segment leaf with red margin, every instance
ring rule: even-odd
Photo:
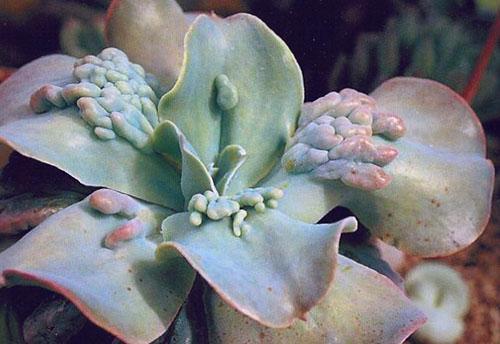
[[[168,259],[172,253],[180,253],[221,296],[224,300],[243,313],[269,327],[287,327],[297,318],[302,318],[324,297],[333,281],[336,264],[339,238],[342,231],[353,231],[358,224],[352,216],[333,224],[312,225],[294,220],[277,211],[268,209],[262,214],[251,211],[244,222],[252,227],[248,230],[244,230],[241,237],[236,237],[232,231],[229,217],[219,221],[207,221],[199,227],[192,226],[189,221],[189,213],[175,214],[166,219],[162,226],[166,242],[159,246],[157,254],[159,260]]]
[[[158,77],[164,87],[168,90],[176,81],[182,66],[184,48],[183,47],[184,38],[189,26],[189,21],[176,1],[170,0],[143,0],[139,1],[131,0],[114,0],[109,7],[106,20],[106,37],[109,45],[121,49],[129,56],[131,60],[142,65],[148,71]]]
[[[411,78],[396,78],[383,83],[372,95],[377,102],[377,111],[393,113],[402,118],[407,126],[407,135],[395,141],[388,141],[378,136],[374,137],[375,144],[392,144],[399,152],[398,157],[383,169],[394,177],[392,183],[383,190],[367,192],[348,187],[339,181],[322,182],[315,180],[308,175],[288,175],[280,171],[266,181],[264,185],[287,185],[284,198],[280,201],[278,209],[297,219],[308,222],[316,222],[331,209],[337,206],[347,206],[374,235],[410,254],[422,256],[441,256],[451,254],[469,245],[480,236],[486,225],[490,214],[493,185],[494,170],[491,162],[485,158],[484,134],[476,115],[460,96],[446,86],[430,80]],[[301,207],[296,206],[296,199],[302,199]]]
[[[370,95],[377,101],[378,111],[395,113],[405,121],[407,134],[392,144],[399,150],[399,157],[386,167],[386,171],[394,176],[393,182],[385,189],[369,193],[352,192],[349,199],[344,202],[371,231],[375,235],[408,253],[423,256],[439,256],[452,254],[474,242],[484,230],[490,215],[494,176],[492,161],[485,159],[485,140],[483,130],[474,112],[460,96],[446,86],[430,80],[411,78],[397,78],[386,81]]]
[[[194,272],[182,257],[177,256],[161,262],[155,260],[154,252],[161,237],[159,233],[129,241],[112,250],[103,246],[103,237],[129,220],[123,217],[103,215],[89,207],[88,198],[83,201],[64,209],[51,217],[27,234],[15,244],[0,254],[0,286],[29,285],[40,286],[54,291],[63,295],[76,305],[83,314],[93,322],[127,343],[149,343],[161,335],[170,325],[188,294],[194,279]],[[143,204],[159,218],[164,218],[173,212],[164,208]]]
[[[235,343],[260,343],[279,344],[300,343],[321,344],[325,343],[388,344],[401,344],[405,339],[425,322],[425,316],[412,303],[397,286],[387,278],[366,267],[339,255],[335,283],[322,302],[312,309],[305,321],[296,321],[291,327],[282,329],[272,329],[263,326],[227,306],[214,292],[208,292],[206,296],[206,308],[209,321],[209,333],[210,343],[218,344]]]

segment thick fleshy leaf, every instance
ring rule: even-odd
[[[173,166],[181,172],[181,187],[186,206],[193,195],[198,193],[202,193],[208,190],[216,191],[216,187],[208,169],[200,159],[197,153],[191,144],[173,122],[169,121],[163,121],[155,130],[153,136],[153,146],[155,150],[163,155],[169,162]]]
[[[182,72],[174,88],[161,99],[159,107],[160,120],[170,120],[177,125],[193,145],[203,161],[207,166],[216,161],[217,154],[226,146],[232,144],[240,145],[247,152],[248,158],[229,187],[233,190],[240,190],[245,187],[253,185],[267,174],[279,157],[289,136],[293,132],[303,98],[302,78],[300,70],[292,54],[283,42],[260,20],[250,15],[241,14],[224,19],[213,16],[199,15],[186,36],[186,52]]]
[[[490,214],[494,175],[493,164],[485,158],[484,134],[476,115],[461,97],[449,88],[434,81],[412,78],[395,78],[381,85],[372,95],[381,111],[394,113],[403,119],[407,127],[407,135],[393,144],[400,154],[386,169],[395,178],[386,189],[367,194],[353,193],[346,204],[375,235],[408,253],[424,256],[438,256],[451,254],[471,244],[484,230]]]
[[[394,113],[404,120],[407,130],[404,138],[413,142],[432,147],[436,149],[459,154],[465,154],[469,153],[484,156],[486,151],[484,133],[479,120],[474,112],[464,99],[448,87],[432,80],[407,77],[398,77],[385,82],[369,95],[377,101],[377,108],[382,112]]]
[[[247,157],[246,152],[241,146],[235,145],[229,145],[224,148],[220,154],[218,160],[217,164],[218,168],[217,177],[216,183],[217,189],[223,196],[227,191],[232,180],[236,174],[239,169],[245,161]]]
[[[164,156],[172,166],[174,166],[180,173],[182,169],[182,155],[180,147],[179,139],[182,134],[175,124],[169,121],[164,121],[159,124],[155,129],[152,137],[153,141],[153,149]]]
[[[0,140],[20,153],[24,155],[54,166],[66,172],[86,185],[107,187],[156,203],[175,209],[182,209],[183,203],[179,174],[158,154],[144,154],[121,138],[109,141],[98,140],[91,128],[81,118],[76,107],[52,110],[44,114],[36,115],[29,107],[30,96],[38,88],[45,84],[61,85],[70,81],[75,59],[66,56],[54,55],[36,60],[25,66],[0,85]]]
[[[188,21],[178,4],[173,0],[144,0],[140,1],[128,0],[114,0],[110,6],[108,12],[106,26],[106,35],[109,46],[117,47],[125,52],[131,60],[142,65],[146,70],[159,78],[163,86],[167,89],[171,88],[177,79],[182,65],[183,53],[183,41],[189,25]]]
[[[263,326],[230,308],[213,292],[207,295],[206,300],[207,311],[209,318],[210,343],[270,343],[274,344],[303,343],[319,344],[326,343],[342,344],[347,343],[366,344],[364,343],[398,344],[402,342],[425,321],[425,317],[397,287],[388,279],[372,270],[349,259],[339,255],[335,283],[323,301],[309,312],[307,322],[298,321],[288,328],[284,329],[271,329]]]
[[[128,219],[117,215],[103,215],[90,207],[87,199],[54,215],[26,235],[13,246],[0,254],[0,284],[5,286],[20,285],[35,285],[45,287],[61,294],[71,301],[92,321],[126,342],[131,343],[149,343],[163,333],[173,320],[189,291],[194,279],[194,272],[181,257],[172,256],[170,260],[155,261],[154,254],[157,244],[161,239],[159,233],[140,237],[123,243],[112,250],[104,247],[103,242],[105,237],[115,229],[127,223]],[[159,224],[162,218],[172,213],[168,209],[141,203]]]
[[[58,86],[76,82],[72,75],[73,66],[76,60],[75,58],[64,55],[50,55],[38,59],[26,65],[21,68],[4,82],[0,84],[0,124],[2,125],[19,119],[32,118],[34,115],[29,106],[30,97],[34,92],[42,86],[49,83]]]
[[[311,308],[323,298],[333,280],[337,257],[338,243],[341,232],[354,230],[357,224],[355,219],[351,217],[334,224],[310,225],[296,221],[279,212],[271,210],[261,214],[251,211],[245,221],[252,228],[243,231],[242,237],[236,237],[231,230],[229,218],[218,221],[205,221],[201,227],[195,227],[190,224],[188,213],[176,214],[166,219],[162,226],[167,242],[160,245],[157,253],[159,260],[170,257],[170,254],[180,252],[188,261],[221,296],[225,301],[245,314],[267,326],[274,327],[285,327],[290,325],[295,318],[304,318]]]
[[[180,148],[182,155],[182,165],[181,188],[187,204],[192,196],[198,193],[202,193],[208,190],[212,191],[216,191],[216,188],[208,170],[184,136],[180,136]]]
[[[394,178],[385,189],[371,192],[363,192],[334,181],[322,183],[314,180],[307,174],[291,176],[284,198],[280,200],[279,209],[293,217],[308,222],[318,221],[328,210],[340,205],[348,207],[373,234],[406,252],[422,256],[438,256],[451,254],[469,245],[481,234],[487,222],[491,206],[494,170],[490,161],[484,158],[484,137],[476,116],[460,96],[445,86],[429,80],[410,78],[398,78],[387,81],[372,94],[377,102],[377,108],[382,112],[394,113],[405,121],[407,133],[404,137],[389,143],[400,152],[398,157],[383,169]],[[278,172],[265,183],[274,186],[285,180],[283,172]],[[390,144],[384,139],[376,136],[373,141],[378,144]],[[298,208],[293,198],[300,195],[304,200]],[[307,192],[308,187],[314,188]]]
[[[405,139],[401,139],[393,145],[400,151],[399,158],[386,168],[394,177],[392,183],[385,189],[370,193],[363,193],[352,190],[349,199],[344,204],[358,216],[361,222],[369,228],[374,235],[408,253],[423,256],[438,256],[451,254],[471,244],[483,231],[489,216],[491,205],[493,167],[489,161],[480,156],[470,154],[464,155],[436,150],[428,146],[412,142]]]
[[[344,184],[338,181],[327,182],[318,180],[307,174],[290,174],[281,168],[273,172],[270,176],[260,183],[261,186],[268,187],[279,187],[283,189],[284,193],[284,197],[279,200],[278,210],[282,211],[291,217],[309,223],[316,223],[331,210],[341,204],[343,199],[347,195],[341,192],[337,191],[336,187],[340,187]]]

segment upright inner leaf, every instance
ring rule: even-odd
[[[302,76],[294,57],[284,43],[257,18],[247,15],[237,15],[223,20],[217,17],[199,16],[186,36],[186,53],[181,76],[172,90],[161,98],[159,105],[159,113],[160,121],[169,120],[176,124],[196,150],[202,162],[209,168],[220,159],[219,155],[228,145],[239,145],[246,153],[246,161],[233,176],[231,182],[224,185],[226,194],[232,194],[254,185],[268,173],[279,159],[290,136],[294,130],[303,99]],[[215,175],[218,180],[224,177]]]

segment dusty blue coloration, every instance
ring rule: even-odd
[[[384,188],[391,181],[391,177],[381,168],[393,160],[397,155],[397,150],[388,145],[375,145],[371,139],[372,135],[379,134],[392,139],[396,139],[404,135],[405,128],[402,120],[395,115],[378,112],[373,98],[351,89],[344,89],[339,93],[333,92],[311,103],[304,104],[299,122],[299,127],[282,159],[282,163],[287,171],[291,173],[309,173],[316,178],[327,180],[335,180],[339,179],[347,185],[366,190],[374,190]]]
[[[194,226],[201,226],[205,217],[207,220],[218,221],[228,217],[232,217],[232,228],[234,235],[240,237],[243,229],[247,230],[251,229],[244,221],[248,213],[242,208],[252,208],[258,213],[263,213],[266,209],[266,205],[270,208],[277,208],[279,199],[283,197],[283,190],[273,187],[267,187],[265,188],[254,188],[247,189],[232,196],[219,196],[211,191],[207,191],[203,194],[195,194],[189,202],[188,207],[190,214],[190,224]]]
[[[478,236],[487,220],[491,197],[493,169],[485,158],[482,130],[462,98],[428,81],[406,78],[387,82],[370,97],[348,88],[303,105],[302,73],[288,47],[260,20],[244,13],[225,19],[200,14],[186,33],[183,48],[177,49],[186,21],[173,0],[115,1],[108,16],[108,36],[161,77],[164,87],[177,81],[168,93],[160,95],[142,68],[129,62],[124,52],[111,48],[78,61],[62,56],[45,57],[24,67],[0,86],[0,140],[20,153],[68,172],[83,184],[110,188],[96,191],[90,197],[53,215],[0,255],[0,285],[7,287],[29,283],[52,289],[70,299],[89,319],[126,343],[148,344],[166,331],[189,294],[196,271],[234,311],[205,300],[210,338],[221,343],[262,341],[261,333],[273,343],[310,342],[399,344],[425,321],[422,314],[389,279],[338,254],[340,235],[357,229],[357,222],[352,216],[333,224],[314,224],[333,208],[342,204],[354,212],[374,235],[417,255],[441,255],[464,247]],[[158,53],[170,61],[161,67],[158,62]],[[250,322],[236,312],[246,315],[258,323]],[[395,178],[387,188],[390,172]],[[182,68],[176,61],[183,55]]]
[[[89,55],[77,61],[74,66],[73,75],[78,82],[65,85],[61,87],[52,85],[44,85],[32,95],[30,103],[32,109],[37,113],[44,113],[55,107],[61,109],[75,104],[80,110],[80,115],[93,129],[96,136],[102,140],[113,140],[117,135],[127,140],[135,147],[146,152],[151,152],[150,137],[158,123],[157,107],[158,99],[152,87],[155,84],[140,65],[131,63],[125,53],[115,48],[106,48],[97,56]]]

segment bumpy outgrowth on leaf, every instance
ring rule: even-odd
[[[330,180],[340,179],[347,185],[366,190],[374,190],[384,188],[391,180],[391,176],[386,173],[382,167],[388,164],[397,156],[398,152],[395,148],[385,145],[375,145],[372,140],[372,135],[379,134],[389,139],[395,140],[403,136],[405,132],[404,122],[398,117],[392,114],[377,112],[375,100],[369,96],[351,89],[345,89],[339,92],[332,92],[313,102],[304,104],[299,122],[299,127],[282,161],[286,170],[291,173],[310,173],[316,178]]]
[[[238,92],[236,88],[225,74],[220,74],[222,75],[217,76],[215,80],[215,86],[217,90],[217,103],[221,108],[223,110],[228,111],[232,109],[237,105],[238,101]]]
[[[204,216],[213,221],[218,221],[224,218],[232,216],[232,229],[235,236],[240,237],[243,231],[249,230],[248,226],[244,221],[248,214],[244,207],[249,208],[253,207],[258,213],[264,212],[266,207],[273,208],[277,208],[279,199],[283,197],[283,190],[273,187],[267,187],[265,188],[256,188],[246,189],[232,196],[220,196],[214,192],[208,191],[202,194],[195,194],[189,202],[188,207],[190,214],[190,223],[194,226],[201,226]]]
[[[108,248],[112,249],[118,246],[122,242],[131,240],[138,237],[143,237],[153,232],[159,227],[161,219],[157,219],[152,212],[131,197],[109,189],[102,189],[95,192],[90,196],[89,203],[92,208],[106,215],[117,215],[129,219],[129,221],[114,230],[105,237],[104,241],[104,245]]]
[[[63,108],[76,104],[80,111],[81,116],[93,129],[95,134],[99,139],[106,140],[114,139],[117,135],[128,141],[135,147],[146,152],[151,151],[150,137],[158,123],[157,109],[158,99],[153,89],[158,84],[151,75],[147,75],[140,65],[129,62],[128,58],[125,53],[115,48],[106,48],[97,56],[89,55],[77,61],[74,66],[73,76],[79,83],[71,83],[62,87],[51,85],[44,85],[31,95],[30,106],[37,113],[48,112],[52,107]]]
[[[422,263],[408,273],[405,285],[409,297],[426,313],[428,320],[424,326],[415,333],[415,337],[420,341],[427,343],[444,344],[451,344],[456,342],[462,335],[464,331],[464,318],[469,308],[469,294],[467,286],[460,276],[456,271],[445,265],[437,263]]]

